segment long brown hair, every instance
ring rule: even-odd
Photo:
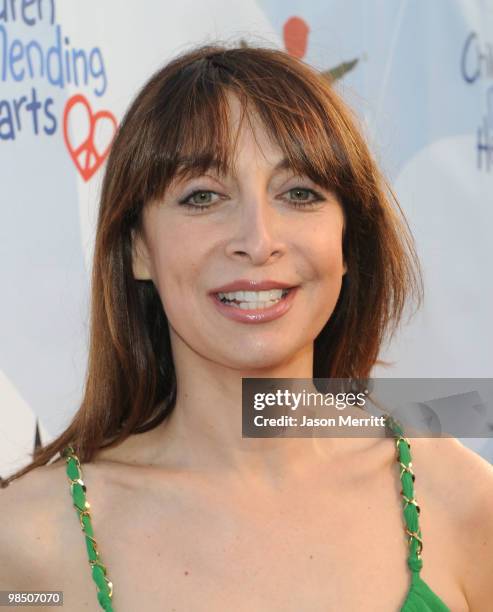
[[[410,297],[421,303],[422,279],[411,233],[395,197],[370,154],[355,117],[336,92],[328,77],[281,50],[263,47],[238,46],[231,49],[220,44],[200,46],[176,57],[153,75],[137,95],[118,128],[106,166],[99,209],[92,276],[90,342],[85,390],[81,405],[64,433],[34,453],[32,462],[3,481],[4,485],[38,466],[44,465],[70,443],[82,462],[90,462],[98,449],[118,444],[132,434],[142,433],[160,424],[173,410],[176,397],[176,380],[166,316],[153,281],[135,280],[132,271],[132,232],[140,230],[142,208],[151,200],[161,197],[172,178],[182,172],[201,173],[215,160],[227,170],[230,156],[227,93],[234,92],[242,102],[242,109],[254,108],[274,142],[282,149],[294,170],[307,175],[319,185],[333,190],[341,200],[346,218],[343,248],[347,269],[335,310],[315,341],[313,378],[367,378],[377,359],[382,343],[394,334]]]

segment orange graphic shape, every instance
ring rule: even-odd
[[[301,17],[293,16],[286,21],[283,27],[284,46],[288,53],[293,56],[301,59],[305,54],[307,49],[309,29],[308,25]]]

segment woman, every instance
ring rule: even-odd
[[[349,111],[324,77],[302,62],[272,48],[226,48],[219,45],[199,47],[174,59],[148,81],[128,110],[112,146],[102,190],[93,267],[91,339],[87,380],[82,405],[66,431],[36,454],[33,463],[12,476],[0,499],[2,517],[0,589],[62,589],[69,611],[96,609],[95,579],[99,603],[105,610],[230,611],[418,611],[484,612],[493,609],[493,521],[493,477],[491,465],[453,439],[415,439],[411,445],[394,424],[395,443],[385,435],[361,438],[241,438],[241,378],[368,378],[383,342],[397,327],[407,298],[421,298],[419,269],[408,228]],[[86,534],[86,551],[77,520]],[[413,471],[417,476],[416,502]]]

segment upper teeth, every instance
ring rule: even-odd
[[[271,289],[273,290],[257,291],[240,291],[224,293],[218,293],[219,299],[235,300],[242,302],[258,302],[276,300],[281,299],[284,293],[288,292],[288,289]]]

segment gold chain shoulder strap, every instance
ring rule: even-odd
[[[401,424],[392,416],[386,414],[385,419],[386,426],[392,431],[395,438],[396,450],[396,460],[400,467],[400,478],[402,487],[400,492],[402,497],[405,522],[404,530],[409,537],[409,555],[407,561],[409,568],[414,572],[419,574],[423,564],[421,555],[423,548],[423,544],[421,530],[419,524],[420,507],[416,499],[414,489],[415,475],[413,470],[411,452],[410,454],[411,445],[409,439],[404,436],[404,432]]]
[[[98,589],[97,597],[102,609],[106,612],[114,612],[112,605],[113,586],[112,582],[108,579],[106,567],[101,562],[97,544],[94,536],[90,512],[90,505],[86,498],[86,487],[82,478],[82,470],[80,462],[72,446],[68,446],[63,450],[62,455],[66,461],[66,471],[70,484],[70,490],[73,501],[73,505],[77,512],[81,528],[85,536],[88,559],[92,574],[93,579]]]

